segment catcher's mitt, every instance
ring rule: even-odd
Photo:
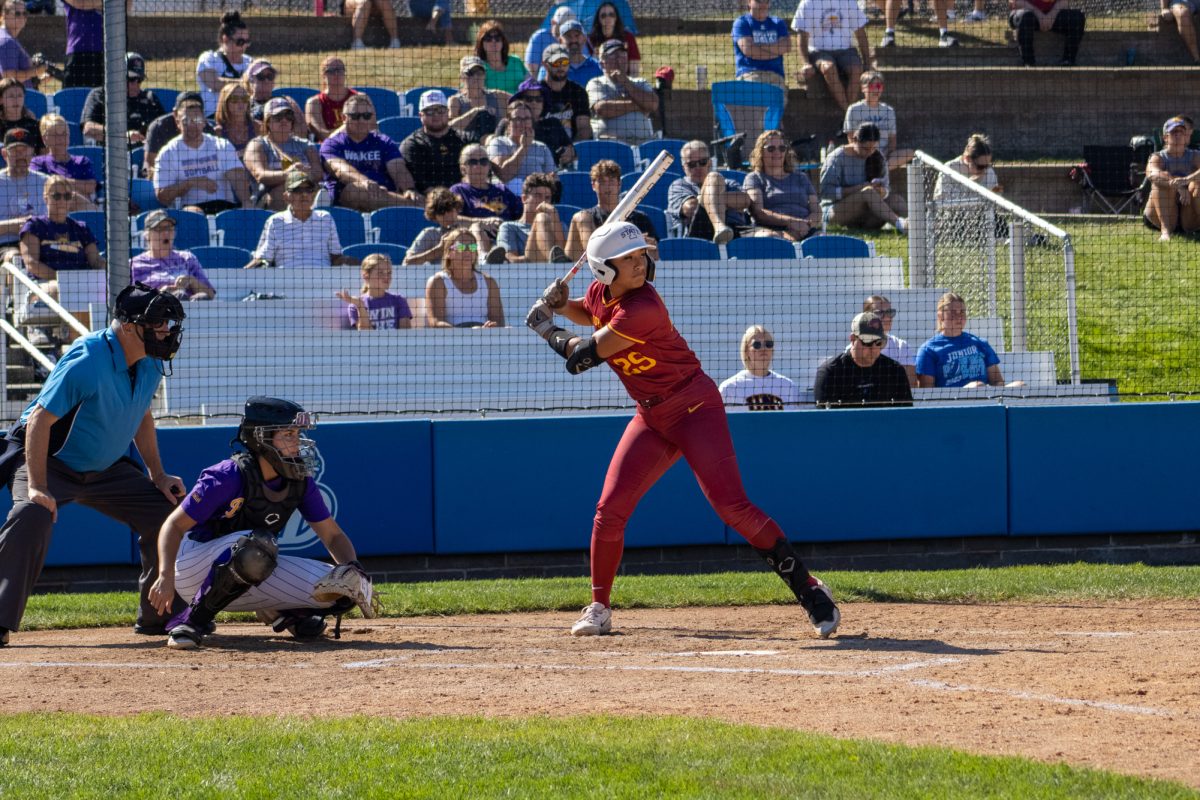
[[[348,598],[358,606],[364,618],[376,618],[381,610],[379,598],[375,594],[371,580],[361,565],[355,561],[335,566],[329,574],[317,581],[313,588],[312,597],[319,602],[334,602],[342,598]]]

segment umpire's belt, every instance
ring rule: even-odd
[[[645,409],[650,409],[670,399],[691,384],[703,371],[698,369],[692,374],[673,386],[664,394],[637,400],[638,405]]]

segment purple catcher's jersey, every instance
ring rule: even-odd
[[[182,504],[183,512],[198,522],[189,535],[195,541],[204,542],[213,539],[215,535],[208,524],[236,514],[244,502],[243,475],[234,461],[227,459],[205,469]],[[300,514],[309,525],[329,519],[331,514],[312,477],[306,479],[305,491],[299,506]],[[281,489],[284,483],[282,477],[267,482],[267,486],[273,490]]]

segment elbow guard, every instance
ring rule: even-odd
[[[566,368],[572,374],[577,375],[599,364],[602,360],[598,355],[594,339],[590,336],[582,339],[571,354],[567,357]]]

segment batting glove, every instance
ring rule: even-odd
[[[538,300],[531,308],[525,320],[526,325],[543,339],[548,340],[551,334],[558,329],[553,320],[553,313],[543,300]]]
[[[543,293],[542,300],[548,307],[557,311],[565,306],[569,300],[568,285],[560,279],[556,279],[553,283],[548,286]]]

